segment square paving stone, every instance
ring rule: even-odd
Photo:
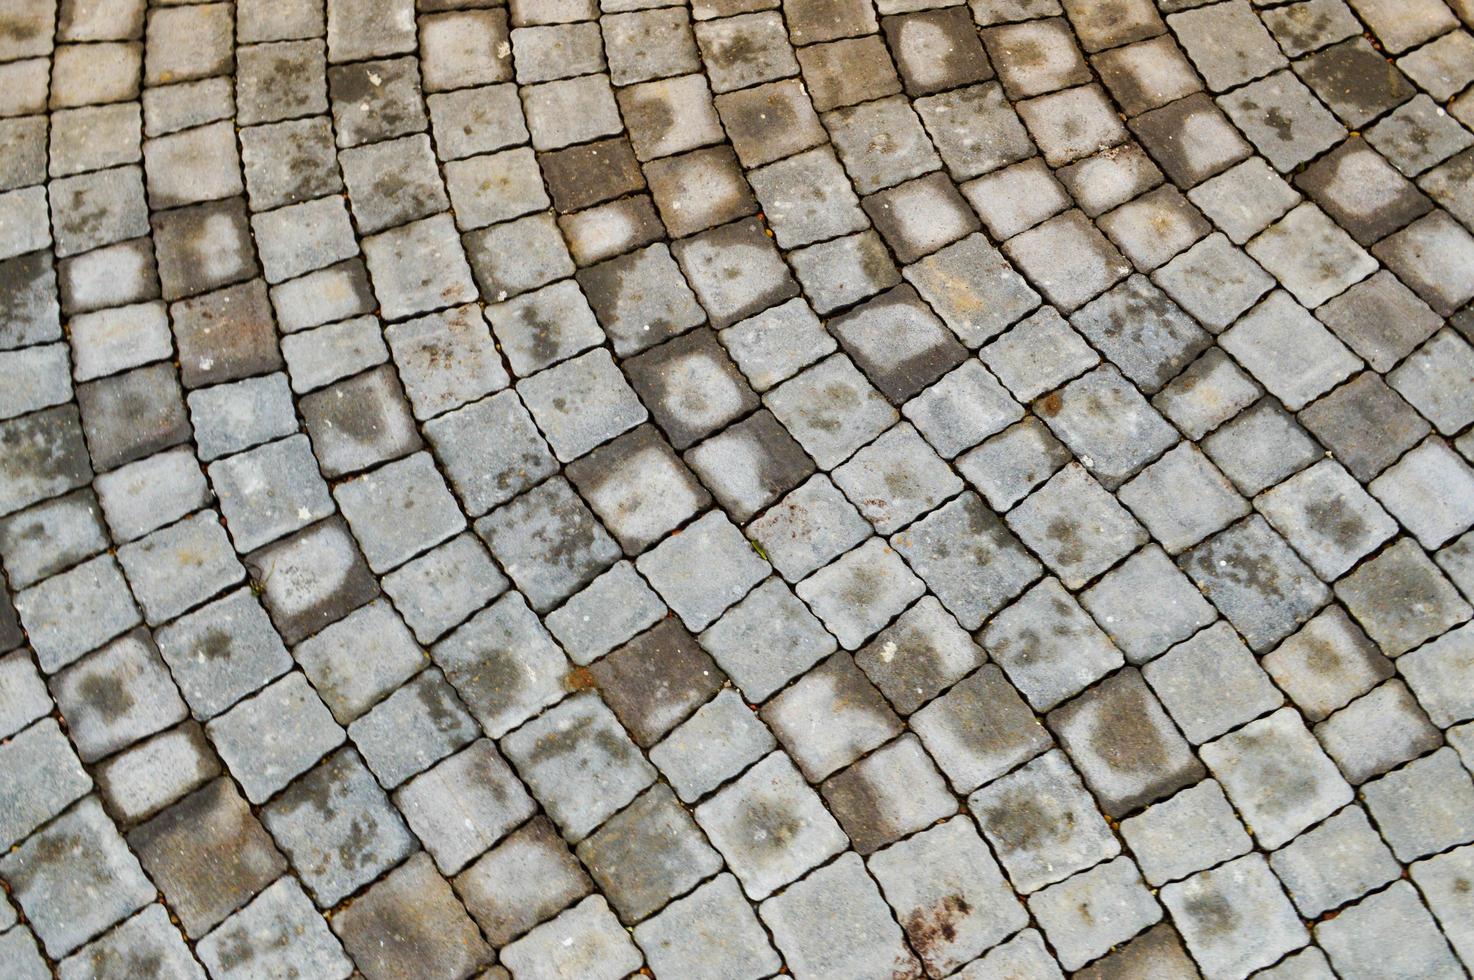
[[[901,92],[901,84],[887,49],[878,34],[863,37],[839,40],[798,49],[797,56],[803,71],[805,85],[810,94],[815,109],[822,111],[884,97]]]
[[[795,78],[735,92],[717,95],[715,105],[737,157],[749,169],[789,156],[825,141],[825,132],[803,87]],[[827,158],[833,163],[832,151]]]
[[[926,97],[917,101],[916,107],[943,162],[954,179],[964,180],[1032,156],[1035,149],[1022,122],[1007,101],[1000,85],[991,82]]]
[[[1018,111],[1050,166],[1059,167],[1127,140],[1128,134],[1102,90],[1097,85],[1086,85],[1038,97],[1019,104]]]
[[[967,182],[960,189],[979,216],[992,237],[998,240],[1005,240],[1070,207],[1072,199],[1041,159],[1036,157]]]
[[[846,649],[855,650],[890,620],[924,592],[924,586],[897,553],[888,548],[880,538],[873,539],[801,582],[796,591],[815,611]]]
[[[0,678],[5,681],[4,694],[0,698],[0,729],[8,738],[33,721],[49,713],[51,708],[49,695],[38,671],[27,652],[17,650],[0,658]]]
[[[926,444],[912,427],[903,423],[883,434],[834,471],[833,479],[881,534],[889,534],[963,489],[964,485]]]
[[[126,973],[134,964],[147,963],[153,968],[155,977],[200,977],[199,968],[179,932],[162,905],[155,903],[59,964],[59,974],[67,980],[80,980]]]
[[[260,279],[172,304],[170,309],[180,360],[183,383],[189,388],[261,374],[279,368],[282,363],[265,285]]]
[[[700,642],[750,701],[762,702],[790,680],[836,650],[835,640],[789,588],[776,579],[769,579],[749,594],[700,635]]]
[[[883,19],[883,28],[892,47],[908,94],[914,97],[993,78],[993,72],[976,33],[974,22],[963,11],[946,8],[938,10],[923,10]]]
[[[980,638],[989,653],[1036,710],[1045,711],[1076,694],[1124,662],[1121,653],[1057,580],[1049,577],[993,618]]]
[[[544,612],[584,586],[619,557],[619,548],[563,478],[556,477],[512,501],[477,522],[476,529],[534,608]]]
[[[1474,138],[1427,95],[1421,93],[1372,127],[1366,133],[1367,142],[1389,159],[1405,175],[1413,177],[1474,144]]]
[[[869,870],[876,876],[887,899],[932,976],[945,973],[992,946],[1026,922],[1026,912],[1010,894],[997,865],[973,827],[964,819],[953,819],[879,852],[869,859]]]
[[[555,206],[560,212],[568,212],[606,201],[645,188],[645,181],[629,140],[623,136],[580,145],[538,155],[538,162]],[[529,209],[521,196],[511,198],[511,204],[522,210]]]
[[[460,704],[455,693],[438,670],[432,668],[421,673],[348,726],[348,734],[382,784],[392,788],[472,741],[478,733],[475,721]]]
[[[1297,410],[1353,373],[1361,366],[1360,361],[1286,293],[1278,291],[1273,293],[1220,338],[1220,345],[1247,367],[1249,371],[1290,409]]]
[[[871,533],[871,528],[855,508],[825,475],[814,477],[789,494],[749,525],[749,532],[766,554],[776,570],[788,581],[797,581],[861,542]]]
[[[1030,316],[983,349],[981,357],[988,366],[1019,399],[1029,401],[1100,363],[1100,355],[1052,308],[1045,308]]]
[[[508,83],[430,95],[425,101],[428,108],[431,127],[436,139],[437,154],[444,160],[459,160],[528,141],[528,134],[516,88]],[[531,162],[532,154],[529,149],[507,154]],[[408,125],[408,130],[422,129],[424,123]],[[417,105],[413,112],[423,121],[423,114]],[[447,165],[447,176],[454,169]]]
[[[1135,115],[1161,106],[1201,90],[1202,84],[1180,48],[1170,37],[1163,36],[1098,53],[1092,61],[1106,86],[1128,115]],[[1088,79],[1080,78],[1074,84]]]
[[[943,608],[935,597],[925,596],[873,639],[856,654],[856,663],[879,688],[899,713],[910,714],[981,664],[986,656],[981,649]]]
[[[0,296],[5,299],[0,316],[0,342],[6,349],[61,337],[54,260],[48,252],[34,252],[0,262]]]
[[[59,270],[61,303],[70,312],[86,312],[104,307],[153,299],[160,295],[155,259],[146,239],[136,239],[63,260]],[[40,296],[22,296],[23,301],[37,303],[40,307],[34,312],[23,310],[25,318],[39,317],[34,326],[27,324],[24,329],[52,334],[54,328],[56,289],[50,282],[52,275],[49,257],[43,269],[30,271],[39,274],[41,280],[31,282],[27,288],[43,290]],[[30,255],[14,263],[24,268],[32,264]],[[51,293],[50,303],[46,300],[44,290]]]
[[[405,626],[385,601],[375,600],[296,646],[294,657],[340,724],[348,724],[421,668],[425,658]]]
[[[188,712],[146,631],[139,629],[120,638],[62,671],[51,681],[51,689],[68,723],[68,731],[82,758],[90,763],[184,719]]]
[[[132,914],[154,898],[156,890],[95,797],[87,798],[0,859],[0,869],[30,926],[52,958],[60,958],[97,933]]]
[[[16,594],[14,605],[42,670],[52,673],[140,622],[141,618],[116,559],[108,555],[101,555]]]
[[[1259,77],[1285,64],[1286,60],[1246,0],[1233,2],[1170,15],[1168,21],[1212,90],[1222,91]]]
[[[0,746],[0,770],[5,776],[3,800],[5,804],[4,818],[0,820],[0,839],[8,849],[22,842],[26,837],[87,793],[92,785],[76,754],[54,719],[44,719],[39,723],[24,730]],[[44,698],[44,688],[37,694]]]
[[[617,134],[622,127],[609,79],[601,75],[588,75],[577,78],[548,82],[526,87],[521,93],[534,149],[551,150],[599,137]]]
[[[1252,149],[1205,93],[1196,93],[1187,97],[1136,117],[1131,123],[1131,129],[1173,183],[1185,190],[1223,172],[1250,155]]]
[[[286,862],[232,783],[221,778],[200,789],[129,833],[128,840],[191,938],[199,938],[237,908],[249,902],[260,890],[287,869]]]
[[[1208,779],[1184,790],[1121,823],[1120,830],[1150,885],[1157,886],[1249,852],[1252,846],[1251,840],[1217,783]]]
[[[1283,708],[1202,747],[1201,755],[1236,806],[1256,839],[1266,848],[1278,848],[1352,799],[1352,791],[1293,708]]]
[[[900,733],[902,725],[873,685],[855,665],[849,654],[838,653],[768,702],[759,713],[811,781],[819,781]],[[822,714],[830,719],[824,731],[816,730],[810,719]]]
[[[1052,750],[972,794],[967,802],[989,842],[993,845],[1015,889],[1027,895],[1120,853],[1120,845],[1063,752]]]
[[[0,520],[0,547],[11,587],[17,589],[28,587],[106,549],[108,542],[96,496],[91,490],[84,488]],[[2,641],[6,644],[19,643],[17,633],[14,639]]]
[[[908,264],[979,229],[978,219],[947,176],[939,171],[878,192],[866,198],[863,205],[877,229],[903,264]]]
[[[1433,976],[1456,976],[1460,968],[1447,944],[1412,886],[1405,882],[1396,882],[1386,890],[1342,911],[1336,918],[1316,925],[1315,938],[1327,951],[1339,975],[1351,977],[1371,977],[1385,971]]]
[[[739,520],[746,520],[811,475],[815,467],[802,448],[767,410],[762,410],[688,451],[685,459],[711,488],[726,511]]]
[[[721,857],[707,844],[696,824],[667,787],[657,784],[577,846],[577,853],[618,911],[628,922],[641,919],[660,909],[667,901],[723,867]]]
[[[1248,513],[1249,506],[1228,481],[1196,447],[1180,443],[1119,490],[1119,498],[1145,525],[1170,554],[1177,554]]]
[[[1161,898],[1171,912],[1197,962],[1213,976],[1240,975],[1278,960],[1283,954],[1305,945],[1310,937],[1264,859],[1261,855],[1249,855],[1162,889]]]
[[[845,356],[835,355],[770,391],[764,398],[766,405],[821,467],[832,468],[897,420],[899,415]]]
[[[606,706],[593,694],[576,695],[503,739],[503,750],[569,840],[578,841],[630,801],[656,777],[655,769],[644,759]]]
[[[1118,818],[1203,778],[1205,772],[1135,668],[1128,668],[1050,713],[1047,719],[1108,815]]]
[[[557,464],[527,410],[513,392],[503,392],[425,423],[424,430],[461,500],[472,515],[479,515],[504,502],[553,472]]]
[[[232,550],[227,536],[214,512],[204,511],[118,549],[118,558],[148,623],[155,624],[171,619],[244,578],[244,570]]]
[[[419,448],[421,443],[398,379],[390,367],[380,367],[301,398],[299,405],[321,467],[327,476],[342,476],[405,455]]]
[[[410,854],[415,843],[403,822],[358,756],[350,749],[342,749],[306,774],[270,803],[263,811],[264,821],[319,907],[330,907]]]
[[[616,93],[636,155],[642,160],[654,159],[723,140],[723,132],[705,77],[699,73],[647,82],[621,89]],[[673,125],[677,119],[681,120],[681,126]]]
[[[568,462],[644,421],[648,413],[605,349],[596,349],[520,382],[516,388],[559,459]],[[579,392],[579,398],[571,400],[566,396],[569,391]]]
[[[1069,464],[1008,514],[1007,523],[1036,554],[1040,555],[1069,588],[1077,589],[1148,540],[1145,530],[1079,464]]]
[[[731,149],[724,147],[713,147],[648,162],[644,168],[651,192],[666,228],[672,236],[683,237],[757,212],[758,205]]]
[[[337,66],[327,71],[327,88],[333,107],[333,123],[338,131],[338,146],[354,146],[425,130],[425,97],[420,90],[419,60],[409,57],[395,57],[391,59]]]
[[[636,742],[645,748],[660,740],[720,688],[725,677],[692,636],[675,619],[667,619],[596,662],[587,671],[594,685]]]
[[[1381,373],[1388,371],[1419,344],[1437,331],[1440,324],[1439,317],[1411,291],[1386,270],[1382,270],[1324,305],[1316,316]]]
[[[179,382],[170,364],[158,364],[84,384],[77,388],[77,396],[82,412],[82,422],[95,468],[104,470],[137,460],[188,439],[190,431]],[[23,426],[12,423],[14,432],[24,432]]]
[[[1049,18],[990,28],[983,35],[1006,91],[1013,99],[1022,99],[1089,82],[1090,73],[1067,21],[1062,18]]]
[[[428,976],[464,976],[494,956],[446,881],[436,872],[427,855],[418,854],[375,884],[332,920],[332,925],[348,951],[369,977],[398,977],[419,973]],[[393,936],[393,942],[384,942],[384,935]]]
[[[226,200],[194,205],[156,214],[152,218],[159,277],[164,298],[170,300],[204,292],[258,275],[258,267],[251,245],[243,197],[234,197]],[[290,277],[282,275],[270,277],[273,281]]]
[[[1029,976],[1031,971],[1044,980],[1057,980],[1063,976],[1056,961],[1046,947],[1038,931],[1031,928],[1021,932],[1008,942],[998,946],[956,975],[963,980],[982,980],[996,972],[1006,975],[1006,971],[1024,971],[1022,975]]]
[[[428,135],[419,134],[343,150],[340,155],[344,178],[360,233],[367,234],[428,216],[449,206]]]
[[[910,724],[957,792],[968,792],[1048,749],[1052,743],[1049,735],[996,665],[986,665],[952,687],[947,693],[911,716]]]
[[[1161,908],[1142,882],[1139,873],[1129,858],[1121,857],[1030,896],[1029,908],[1054,946],[1060,962],[1066,969],[1076,969],[1162,918]]]
[[[951,458],[1023,417],[1023,409],[993,375],[977,361],[968,360],[909,401],[902,408],[903,413],[921,432],[928,442],[945,458]]]
[[[1019,235],[1004,245],[1004,252],[1040,290],[1049,301],[1065,312],[1073,311],[1130,273],[1130,265],[1080,211],[1070,211]]]
[[[1220,621],[1185,641],[1143,667],[1144,676],[1189,741],[1198,745],[1283,704],[1284,698],[1228,624]]]
[[[1437,548],[1458,535],[1474,523],[1474,502],[1469,501],[1469,494],[1474,491],[1474,471],[1443,442],[1433,437],[1409,452],[1369,485],[1368,489],[1414,534],[1425,548]]]
[[[242,125],[274,122],[328,111],[326,64],[323,43],[318,40],[283,40],[272,43],[238,47],[236,58],[238,122]]]
[[[757,555],[746,539],[724,514],[713,511],[637,559],[637,567],[691,630],[704,629],[768,573],[768,564]]]
[[[927,257],[907,268],[904,273],[920,294],[937,312],[952,332],[969,347],[975,348],[998,334],[1039,305],[1039,296],[981,234],[974,234]]]
[[[1273,399],[1266,396],[1235,416],[1204,438],[1201,444],[1205,452],[1244,495],[1251,496],[1304,468],[1323,455],[1321,448],[1299,424]]]
[[[443,873],[454,873],[534,812],[535,804],[491,742],[482,738],[471,746],[410,780],[394,794],[394,801],[432,855]]]
[[[773,933],[776,944],[798,975],[840,975],[858,978],[875,978],[916,972],[919,967],[873,881],[866,874],[860,857],[848,854],[782,894],[764,902],[758,911]]]
[[[575,266],[552,215],[546,212],[470,234],[464,239],[474,274],[483,295],[501,298],[535,288],[572,273]]]
[[[1441,736],[1405,685],[1398,681],[1390,681],[1350,704],[1316,727],[1316,734],[1350,782],[1359,784],[1440,745]]]
[[[968,491],[892,538],[892,543],[964,627],[973,630],[1038,577],[1041,567],[997,516],[975,494]]]
[[[1169,185],[1160,187],[1101,216],[1098,223],[1139,271],[1147,272],[1163,264],[1210,232],[1212,228],[1199,212],[1176,188]]]
[[[292,643],[334,621],[373,598],[376,588],[373,578],[341,519],[328,519],[253,553],[246,559],[254,581],[260,582],[262,598],[284,640]]]
[[[417,419],[423,420],[505,387],[509,377],[478,307],[470,305],[390,325],[384,333]],[[427,435],[435,442],[430,426],[426,426]]]
[[[455,879],[455,888],[491,943],[503,945],[543,920],[551,917],[575,900],[590,892],[593,884],[545,816],[534,817]]]
[[[1396,879],[1400,872],[1399,866],[1359,806],[1348,806],[1344,810],[1268,857],[1303,916],[1317,917],[1327,910],[1354,900]]]
[[[1148,395],[1157,390],[1173,378],[1212,341],[1177,305],[1147,279],[1137,275],[1075,312],[1071,319],[1074,326],[1097,346]]]
[[[1179,563],[1257,652],[1267,649],[1307,621],[1330,597],[1330,591],[1261,517],[1254,515],[1211,538],[1185,555]]]
[[[197,944],[198,955],[213,975],[232,980],[244,980],[253,969],[290,974],[292,970],[330,980],[344,980],[354,969],[341,946],[294,878],[284,877],[265,889],[250,903],[230,917]]]
[[[676,243],[673,250],[688,281],[711,318],[712,327],[719,329],[797,295],[798,287],[758,221],[744,219]]]
[[[1359,139],[1353,138],[1296,177],[1296,185],[1310,196],[1361,244],[1368,244],[1385,236],[1432,209],[1432,202],[1375,151]]]
[[[1219,227],[1234,244],[1242,245],[1300,202],[1301,196],[1261,158],[1253,157],[1187,191],[1189,199]]]
[[[742,882],[748,897],[760,900],[845,847],[846,836],[821,803],[818,794],[807,786],[786,756],[776,751],[695,809],[695,818]]]
[[[1348,126],[1360,128],[1413,96],[1416,90],[1403,73],[1363,37],[1355,36],[1350,39],[1322,49],[1295,64],[1295,70]]]
[[[1474,297],[1474,285],[1470,285],[1470,270],[1474,268],[1474,238],[1445,212],[1435,211],[1375,246],[1375,254],[1406,282],[1441,316],[1452,316],[1455,310]]]
[[[499,737],[567,694],[568,662],[519,593],[509,593],[433,646],[432,656],[483,728],[493,737]]]
[[[659,621],[665,614],[666,608],[655,593],[636,572],[632,563],[622,560],[546,618],[548,627],[576,664],[587,665],[637,633]]]
[[[1400,860],[1408,862],[1474,839],[1474,783],[1452,749],[1446,747],[1362,786],[1361,793],[1382,835]]]
[[[543,185],[537,159],[530,149],[524,147],[445,163],[446,184],[459,228],[478,228],[547,207],[551,202]]]
[[[941,162],[916,113],[902,96],[896,96],[830,112],[823,118],[841,158],[859,194],[869,194],[938,168]],[[883,140],[877,134],[886,134]]]
[[[645,425],[576,461],[568,470],[569,477],[630,554],[641,552],[708,504],[711,498],[651,426]]]
[[[1178,440],[1175,431],[1120,374],[1114,367],[1104,366],[1072,382],[1038,402],[1038,410],[1053,432],[1075,452],[1090,472],[1108,488],[1113,488],[1133,475]]]
[[[705,21],[697,24],[695,31],[703,61],[716,91],[723,92],[796,74],[798,69],[783,21],[776,12],[757,12],[718,21]]]
[[[1299,206],[1246,245],[1247,252],[1271,273],[1305,306],[1314,308],[1375,271],[1377,263],[1364,251],[1319,208],[1308,202]]]
[[[1397,532],[1397,525],[1361,487],[1345,469],[1330,460],[1324,460],[1256,498],[1257,508],[1325,580],[1333,580],[1348,570],[1359,560]]]
[[[625,363],[623,368],[645,403],[649,405],[655,421],[670,439],[675,448],[682,449],[756,407],[759,401],[710,330],[700,330],[672,340]]]
[[[244,191],[240,157],[232,127],[226,121],[148,140],[144,147],[144,160],[147,175],[150,205],[156,209],[233,196]]]
[[[1165,923],[1159,923],[1095,962],[1076,975],[1083,980],[1102,980],[1123,975],[1146,974],[1157,971],[1166,971],[1168,975],[1180,974],[1187,976],[1196,969],[1183,946],[1181,938],[1174,927]]]
[[[669,905],[665,910],[636,927],[632,936],[644,951],[654,969],[669,975],[696,975],[717,963],[718,976],[733,978],[764,976],[782,964],[752,909],[744,900],[737,879],[725,873]]]
[[[244,696],[290,668],[292,660],[258,601],[244,588],[178,619],[157,631],[158,646],[186,700],[199,718],[214,716]]]
[[[465,527],[465,520],[427,452],[417,454],[344,482],[337,487],[336,496],[371,568],[380,573],[401,564],[416,552],[453,536]],[[397,511],[399,518],[387,526],[383,518]]]
[[[362,239],[362,246],[367,265],[381,303],[381,314],[388,318],[401,318],[440,307],[475,301],[477,295],[471,272],[455,232],[454,223],[449,215],[440,214]]]
[[[1401,659],[1399,669],[1434,723],[1443,728],[1474,715],[1474,707],[1469,702],[1467,680],[1471,662],[1468,658],[1471,640],[1474,640],[1474,629],[1467,625],[1448,633]]]
[[[282,331],[287,333],[371,312],[376,305],[362,260],[355,258],[306,275],[296,280],[275,286],[270,291],[274,309]]]
[[[1393,674],[1395,669],[1339,606],[1332,606],[1262,659],[1263,666],[1311,721],[1319,721]]]
[[[617,980],[637,970],[642,962],[642,955],[601,896],[591,896],[549,922],[544,923],[504,949],[501,956],[502,962],[521,976],[533,977],[571,975],[587,977],[591,980]]]
[[[1474,349],[1452,330],[1444,329],[1433,337],[1387,377],[1393,386],[1426,417],[1433,421],[1441,433],[1451,435],[1474,420],[1474,402],[1467,398],[1464,388],[1467,379],[1474,376]]]
[[[650,757],[685,803],[694,802],[775,748],[777,741],[735,690],[725,689],[650,750]]]
[[[1102,10],[1086,0],[1063,0],[1064,10],[1086,50],[1091,52],[1150,37],[1164,32],[1164,26],[1159,16],[1145,0],[1130,0],[1121,7]]]
[[[319,472],[307,438],[300,434],[215,462],[208,470],[222,512],[227,521],[236,547],[243,552],[253,550],[307,524],[333,514],[333,501]]]
[[[56,255],[64,257],[148,233],[142,169],[135,165],[54,180],[48,189]]]
[[[494,11],[445,12],[422,19],[419,28],[425,86],[429,90],[463,87],[480,83],[511,80],[513,72],[505,46],[509,40],[506,16]]]
[[[657,243],[635,253],[618,257],[582,270],[577,277],[603,329],[612,342],[617,356],[626,357],[700,324],[705,316],[683,278],[666,245]]]
[[[1218,102],[1238,126],[1279,171],[1289,172],[1345,139],[1346,128],[1318,102],[1310,90],[1289,71],[1280,71],[1219,98]]]
[[[345,735],[302,674],[291,673],[211,721],[206,729],[228,767],[243,786],[252,803],[262,803],[342,741]]]
[[[616,200],[575,213],[559,216],[559,224],[565,235],[571,254],[580,265],[596,262],[654,242],[664,236],[664,228],[648,195],[641,194]]]

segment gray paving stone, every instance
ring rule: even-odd
[[[1286,953],[1305,945],[1310,938],[1262,855],[1249,855],[1162,889],[1161,898],[1172,914],[1197,962],[1209,976],[1242,976],[1259,967],[1272,963]]]
[[[0,658],[0,678],[5,682],[0,688],[0,730],[8,738],[33,721],[47,714],[51,709],[50,697],[37,669],[26,652],[17,650]]]
[[[344,734],[304,676],[292,672],[208,723],[207,731],[226,764],[241,783],[252,803],[262,803],[345,739]]]
[[[1215,611],[1160,548],[1150,544],[1109,572],[1081,596],[1081,602],[1133,664],[1146,662],[1216,619]]]
[[[1011,511],[1006,518],[1008,524],[1069,588],[1078,589],[1149,539],[1140,524],[1078,464],[1069,464]]]
[[[690,629],[699,630],[709,625],[767,574],[769,567],[726,516],[712,511],[687,527],[681,535],[669,538],[637,560],[637,568]]]
[[[1457,753],[1446,747],[1364,785],[1361,790],[1366,804],[1382,835],[1400,860],[1409,861],[1467,842],[1474,836],[1474,783],[1459,764]]]
[[[649,406],[651,416],[676,449],[681,450],[757,407],[758,400],[711,330],[696,330],[629,359],[622,367],[643,402]]]
[[[1252,846],[1250,838],[1216,782],[1208,779],[1148,808],[1141,813],[1121,822],[1120,829],[1148,883],[1157,887],[1249,852]]]
[[[1455,977],[1459,969],[1447,944],[1411,886],[1405,882],[1397,882],[1387,889],[1342,912],[1336,919],[1316,926],[1316,940],[1326,949],[1339,975],[1356,978],[1375,976],[1384,971]]]
[[[819,781],[897,735],[902,728],[899,719],[848,655],[840,652],[768,702],[759,713],[811,781]],[[827,714],[834,719],[827,731],[815,731],[807,721],[817,713]]]
[[[1244,495],[1252,496],[1303,469],[1323,455],[1321,449],[1305,430],[1273,399],[1264,397],[1230,419],[1201,441],[1203,450]]]
[[[117,561],[112,556],[102,555],[19,593],[15,596],[15,607],[43,671],[52,673],[140,622],[141,616],[130,595]]]
[[[20,732],[0,748],[0,770],[6,774],[5,819],[0,825],[0,837],[9,847],[14,846],[88,792],[92,783],[55,721],[45,718],[39,723]]]
[[[1284,708],[1203,747],[1200,753],[1244,817],[1256,839],[1269,848],[1279,847],[1350,800],[1351,790],[1292,709]]]
[[[124,973],[136,963],[146,963],[154,970],[154,976],[184,980],[203,977],[203,973],[162,905],[153,904],[60,963],[57,973],[68,980],[87,980],[114,975],[114,971]]]
[[[903,273],[949,328],[968,348],[975,348],[1003,331],[1010,325],[1038,306],[1040,297],[982,234],[973,234],[934,253],[907,267]]]
[[[187,710],[145,630],[135,630],[63,670],[52,680],[51,689],[68,722],[68,730],[83,760],[94,761],[186,718]]]
[[[1474,629],[1465,624],[1400,659],[1398,668],[1433,723],[1443,728],[1474,715],[1474,706],[1468,702],[1465,680],[1469,667],[1468,654],[1469,644],[1474,638]]]
[[[477,725],[439,671],[432,668],[422,672],[350,724],[347,733],[364,757],[366,763],[383,785],[392,788],[471,742],[477,735]]]
[[[1292,410],[1298,410],[1361,368],[1361,362],[1311,315],[1285,292],[1275,291],[1219,338],[1221,346],[1243,364],[1255,378]]]
[[[107,547],[107,537],[100,516],[97,498],[91,491],[84,489],[45,502],[0,520],[0,548],[11,587],[18,589],[29,586],[98,553]]]
[[[518,383],[517,389],[560,460],[570,461],[645,420],[648,414],[606,350],[596,349]],[[570,404],[561,394],[572,389],[586,393],[577,405]]]
[[[633,799],[655,776],[655,771],[624,734],[613,714],[591,693],[572,698],[503,739],[502,748],[567,837],[575,841],[584,838],[604,820]]]
[[[122,920],[152,900],[156,892],[96,797],[88,797],[1,859],[0,868],[18,905],[50,957],[60,958],[105,929]]]
[[[1052,743],[1047,733],[997,667],[989,664],[953,686],[951,690],[913,715],[909,723],[958,792],[968,792],[1048,749]]]
[[[547,626],[576,664],[585,665],[599,658],[621,643],[655,623],[665,614],[665,606],[628,561],[622,561],[597,578],[588,586],[546,617]]]
[[[1312,916],[1350,902],[1398,877],[1399,865],[1373,829],[1362,808],[1353,806],[1345,809],[1270,856],[1270,863],[1303,915]]]
[[[723,674],[693,638],[678,622],[670,618],[590,666],[586,675],[637,743],[647,747],[661,738],[722,686]]]
[[[439,641],[433,648],[430,656],[443,669],[465,704],[488,734],[497,739],[546,707],[562,699],[567,692],[564,681],[569,671],[568,662],[519,593],[511,592],[501,598]]]
[[[562,976],[585,976],[595,980],[614,980],[638,969],[643,957],[601,896],[591,896],[551,921],[541,925],[502,951],[503,962],[522,975],[538,980],[550,980]]]
[[[709,315],[713,328],[720,329],[793,297],[798,293],[798,287],[759,224],[753,219],[743,219],[675,243],[673,251],[690,285]]]
[[[776,740],[735,692],[725,689],[650,750],[650,756],[684,802],[692,803],[776,747]]]
[[[1078,968],[1161,918],[1163,910],[1142,882],[1139,873],[1129,859],[1121,857],[1030,896],[1029,907],[1053,945],[1062,965],[1068,969]]]
[[[591,890],[592,883],[545,816],[534,817],[455,879],[456,889],[490,941],[502,945],[540,921],[550,917]]]
[[[1120,374],[1113,366],[1105,365],[1046,396],[1037,403],[1038,413],[1058,438],[1071,449],[1090,473],[1108,489],[1112,489],[1141,470],[1144,466],[1178,441],[1175,431]]]
[[[1198,744],[1218,736],[1242,723],[1280,706],[1284,699],[1244,644],[1227,624],[1220,622],[1197,634],[1145,666],[1143,675],[1191,743]]]
[[[1395,535],[1398,526],[1361,488],[1345,469],[1326,459],[1255,498],[1258,508],[1324,579],[1334,580],[1382,543]],[[1334,523],[1318,515],[1336,514]]]
[[[1472,609],[1411,539],[1400,538],[1390,546],[1337,583],[1336,594],[1367,633],[1388,656],[1396,657],[1468,619]],[[1409,600],[1414,594],[1421,598],[1416,604]]]
[[[737,520],[746,520],[814,473],[815,466],[800,446],[769,411],[761,410],[687,451],[686,461],[706,485],[711,488],[719,503]],[[693,500],[703,504],[706,495],[693,491]]]
[[[772,947],[755,914],[743,899],[737,880],[729,874],[724,874],[671,904],[662,912],[637,926],[632,934],[655,970],[675,975],[699,975],[730,980],[766,975],[780,966],[781,960]]]
[[[341,946],[299,885],[292,878],[283,878],[266,888],[250,903],[227,919],[197,944],[196,951],[211,973],[232,980],[249,976],[254,969],[287,973],[291,971],[340,980],[348,976],[354,968]]]
[[[1468,957],[1470,934],[1466,913],[1469,903],[1466,892],[1460,889],[1458,882],[1467,878],[1470,859],[1474,854],[1469,847],[1463,847],[1416,864],[1411,867],[1412,877],[1425,896],[1427,902],[1456,952],[1462,957]]]

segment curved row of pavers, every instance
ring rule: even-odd
[[[1470,36],[1442,2],[1162,3],[973,2],[645,2],[544,0],[454,13],[378,3],[166,6],[15,3],[3,10],[0,230],[3,369],[0,551],[20,622],[4,604],[3,717],[0,878],[21,910],[0,910],[0,959],[47,974],[36,943],[69,975],[345,975],[452,977],[499,959],[517,976],[619,976],[646,961],[659,976],[892,975],[1075,970],[1242,976],[1291,954],[1274,975],[1325,975],[1313,937],[1341,976],[1463,975],[1474,798],[1468,774],[1470,541],[1470,295]]]

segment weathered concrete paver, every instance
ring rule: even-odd
[[[1464,0],[527,0],[0,0],[0,975],[548,980],[689,978],[1456,977],[1474,960],[1474,205],[1474,7]]]

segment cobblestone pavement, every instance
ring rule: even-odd
[[[394,0],[0,0],[0,978],[676,978],[1435,978],[1465,977],[1474,952],[1474,10],[1463,0]]]

